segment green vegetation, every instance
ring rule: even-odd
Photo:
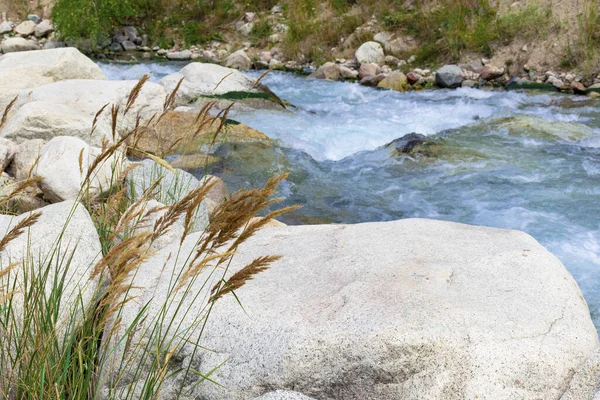
[[[150,41],[164,47],[179,43],[187,47],[215,40],[222,41],[226,30],[231,29],[233,23],[239,20],[245,11],[265,12],[278,3],[283,8],[287,33],[282,33],[285,42],[280,47],[287,58],[302,62],[322,63],[336,57],[346,57],[363,42],[371,39],[371,33],[355,30],[373,17],[377,20],[375,28],[404,33],[416,39],[419,46],[415,52],[419,63],[432,65],[460,61],[465,54],[480,54],[491,57],[497,48],[519,41],[542,41],[554,32],[578,32],[578,39],[571,38],[560,64],[565,68],[586,64],[587,68],[597,67],[600,34],[597,28],[600,24],[599,0],[584,0],[577,27],[572,27],[552,14],[552,8],[533,2],[499,12],[498,2],[494,0],[451,0],[415,1],[412,7],[406,7],[403,0],[160,0],[57,0],[54,10],[55,25],[63,37],[105,39],[116,26],[133,24],[149,35]],[[273,20],[264,15],[255,22],[250,35],[256,46],[268,47],[266,39],[273,34]]]
[[[340,38],[349,36],[365,21],[359,16],[346,14],[338,15],[332,15],[326,22],[317,18],[327,12],[331,12],[329,4],[320,4],[314,0],[288,0],[285,9],[285,14],[288,20],[289,29],[285,38],[284,50],[289,58],[310,60],[321,63],[327,60],[330,48],[340,46]],[[348,0],[333,0],[337,7],[349,5]]]
[[[128,21],[132,20],[158,12],[158,3],[152,0],[60,0],[55,3],[52,16],[55,25],[65,38],[81,38],[102,39],[108,37],[112,29]]]
[[[596,0],[584,0],[582,11],[578,17],[579,26],[580,28],[577,43],[570,43],[566,53],[561,61],[561,65],[568,68],[578,66],[582,67],[586,71],[596,71],[600,66],[598,59],[600,43],[600,32],[598,28],[600,25],[600,13],[597,11],[600,6],[600,1]]]
[[[492,56],[494,44],[508,44],[518,37],[528,39],[534,37],[542,37],[546,35],[551,24],[551,10],[541,11],[537,5],[531,4],[519,10],[500,15],[496,7],[491,5],[488,0],[481,0],[468,2],[464,0],[460,1],[442,0],[438,6],[429,8],[417,8],[412,11],[384,11],[382,17],[384,24],[390,29],[400,29],[419,40],[422,44],[418,51],[417,58],[422,62],[428,63],[445,62],[457,62],[465,52],[472,52],[481,53],[487,56]]]
[[[261,20],[256,23],[253,28],[250,35],[252,39],[257,40],[267,39],[273,32],[273,30],[268,20]]]
[[[100,41],[108,38],[114,29],[123,25],[133,25],[141,27],[143,31],[149,34],[151,40],[158,42],[166,37],[173,38],[180,38],[189,46],[212,40],[220,40],[220,28],[225,24],[230,23],[240,16],[242,12],[250,10],[263,11],[277,3],[272,0],[251,0],[247,1],[231,0],[214,1],[198,0],[189,1],[184,0],[57,0],[52,15],[56,28],[63,38],[86,38]]]

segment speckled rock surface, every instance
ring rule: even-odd
[[[285,257],[235,293],[244,308],[231,295],[217,301],[199,345],[211,350],[201,351],[186,342],[176,356],[177,366],[191,363],[197,370],[207,372],[220,365],[211,377],[226,387],[209,384],[194,385],[196,377],[175,377],[166,382],[161,393],[164,399],[175,399],[180,384],[190,391],[189,398],[242,400],[259,396],[275,389],[292,390],[317,399],[514,399],[559,399],[568,387],[572,374],[598,346],[598,338],[579,288],[559,260],[526,233],[438,221],[413,219],[391,222],[345,225],[279,227],[265,230],[242,247],[235,257],[230,273],[261,255],[278,254]],[[169,278],[185,268],[185,257],[169,258],[178,248],[177,244],[167,247],[141,267],[134,282],[136,301],[127,303],[122,322],[126,327],[136,316],[142,304],[161,304],[171,284]],[[177,318],[191,341],[199,331],[198,316],[206,307],[207,290],[222,276],[207,270],[190,289],[197,301],[183,300],[183,308],[191,307],[187,317]],[[187,238],[180,255],[192,253],[198,234]],[[143,333],[132,336],[131,345],[148,342]],[[115,377],[107,370],[105,380]]]

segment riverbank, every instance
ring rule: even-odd
[[[448,87],[464,86],[473,87],[488,85],[548,89],[595,96],[600,82],[594,35],[588,31],[595,14],[586,1],[556,6],[542,2],[502,2],[493,6],[484,1],[469,3],[436,1],[428,2],[406,2],[401,5],[375,5],[368,1],[352,4],[342,1],[334,6],[325,2],[311,5],[303,0],[292,0],[267,6],[232,4],[230,9],[214,9],[218,16],[207,18],[200,25],[197,20],[183,21],[183,27],[161,28],[159,34],[151,21],[139,21],[139,25],[114,27],[108,36],[97,42],[83,37],[61,37],[60,32],[53,33],[54,25],[47,19],[52,14],[50,8],[26,21],[5,21],[0,29],[4,36],[5,51],[59,47],[69,44],[97,58],[130,60],[188,60],[215,63],[239,69],[279,69],[314,72],[314,76],[330,79],[358,79],[371,86],[376,86],[394,72],[381,86],[407,90],[433,86]],[[435,72],[445,65],[459,66],[447,68],[447,79],[437,79]],[[439,32],[429,31],[428,26],[440,26]]]

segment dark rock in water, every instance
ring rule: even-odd
[[[417,152],[422,146],[428,142],[427,137],[421,134],[414,133],[410,133],[400,138],[394,140],[385,146],[389,148],[393,148],[396,153],[400,154],[413,154]]]
[[[538,90],[553,91],[555,92],[559,90],[553,85],[548,83],[534,82],[516,77],[512,77],[505,85],[506,90]]]

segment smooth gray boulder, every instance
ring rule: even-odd
[[[600,349],[596,349],[576,371],[569,385],[568,389],[560,399],[561,400],[600,400]]]
[[[332,62],[327,62],[320,67],[308,77],[311,78],[322,79],[335,80],[339,80],[341,77],[341,69],[340,65]]]
[[[251,68],[252,64],[251,60],[245,52],[244,50],[238,50],[227,57],[225,61],[225,67],[237,69],[242,70],[247,70]]]
[[[9,33],[13,31],[13,23],[10,21],[4,21],[0,23],[0,34],[2,34]]]
[[[35,30],[37,24],[33,21],[27,20],[22,22],[18,25],[14,29],[17,34],[24,36],[28,36],[33,34]]]
[[[187,312],[176,316],[172,310],[161,316],[164,330],[171,319],[180,324],[167,335],[182,345],[174,355],[174,369],[192,364],[195,370],[206,373],[219,366],[211,378],[225,387],[207,383],[195,385],[200,377],[175,375],[164,383],[161,394],[164,399],[175,398],[182,383],[190,398],[241,400],[259,396],[275,388],[293,390],[318,399],[525,399],[558,399],[567,390],[572,374],[598,346],[598,337],[578,286],[559,260],[530,236],[522,232],[464,225],[441,221],[412,219],[390,222],[344,225],[278,227],[262,231],[237,251],[227,276],[261,255],[276,254],[284,257],[233,294],[216,301],[201,339],[197,343],[209,289],[222,277],[223,271],[205,270],[189,288],[190,297],[178,292],[171,299]],[[187,238],[180,251],[178,243],[165,248],[139,268],[130,295],[137,300],[126,303],[120,323],[125,327],[135,320],[143,305],[158,311],[175,283],[170,279],[186,268],[186,255],[194,252],[199,233]],[[129,338],[130,347],[155,345],[146,333],[157,315],[152,311]],[[130,386],[132,377],[128,369],[105,370],[104,381],[116,384],[116,375]],[[146,368],[135,355],[130,361],[132,368]],[[122,356],[122,348],[117,348],[114,357]]]
[[[34,33],[37,38],[42,38],[47,36],[51,33],[54,32],[54,27],[51,20],[46,19],[42,21],[35,27],[35,29]]]
[[[462,71],[460,67],[456,65],[445,65],[436,71],[435,77],[436,79],[436,84],[442,88],[459,88],[463,80]]]
[[[88,181],[85,180],[91,166],[101,153],[101,149],[90,146],[82,140],[74,137],[66,136],[60,136],[52,139],[40,149],[40,155],[38,163],[33,169],[33,176],[44,178],[39,184],[45,199],[51,202],[60,202],[68,200],[95,198],[100,195],[109,192],[120,176],[120,172],[125,163],[121,154],[116,153],[99,164],[92,172]]]
[[[129,194],[133,201],[137,201],[152,185],[160,179],[160,183],[156,188],[153,193],[155,200],[166,205],[172,205],[181,200],[191,191],[200,187],[203,184],[191,174],[180,169],[175,169],[175,173],[150,159],[146,159],[135,166],[128,174],[126,178],[126,182],[129,188]],[[206,201],[202,201],[196,210],[193,232],[203,231],[208,226],[209,220],[209,214]]]
[[[38,50],[41,48],[36,42],[32,40],[19,37],[12,37],[3,41],[0,48],[4,54],[16,52],[22,52]]]
[[[384,51],[380,43],[374,41],[370,41],[363,44],[359,47],[355,53],[355,57],[360,64],[369,63],[383,64],[385,57]]]
[[[74,48],[62,48],[42,50],[36,47],[35,51],[20,52],[7,54],[0,58],[0,106],[0,113],[15,96],[20,94],[22,89],[28,89],[68,79],[82,79],[105,80],[104,74],[98,65]]]
[[[128,97],[131,91],[138,83],[137,81],[66,80],[34,88],[21,96],[15,106],[16,110],[0,132],[0,136],[19,142],[30,139],[41,139],[48,140],[58,136],[75,136],[94,146],[101,147],[104,139],[111,143],[117,140],[136,125],[139,117],[141,124],[161,114],[166,96],[164,88],[157,83],[146,82],[139,94],[136,101],[126,115],[124,114]],[[119,114],[116,134],[113,139],[111,105],[119,106]],[[99,115],[93,133],[92,127],[97,114],[104,106],[103,113]]]
[[[38,139],[33,139],[31,140],[27,140],[18,145],[15,150],[14,156],[7,170],[7,172],[17,180],[23,180],[28,178],[33,171],[33,165],[37,162],[41,149],[45,143],[44,140]],[[0,138],[0,142],[4,139]]]
[[[60,281],[65,285],[59,300],[57,320],[57,341],[61,341],[60,333],[70,323],[77,323],[84,308],[89,306],[97,288],[98,280],[91,278],[93,266],[103,256],[98,234],[87,210],[80,204],[73,201],[67,201],[42,208],[35,211],[43,213],[38,221],[16,239],[10,242],[4,251],[0,252],[0,271],[12,263],[17,263],[13,272],[0,278],[0,287],[14,287],[22,289],[16,291],[13,297],[13,310],[19,324],[26,313],[23,309],[24,268],[28,269],[29,280],[36,274],[47,274],[45,290],[46,297],[50,295],[54,283]],[[0,239],[16,225],[31,214],[27,213],[17,217],[0,214]],[[2,348],[2,352],[9,352],[8,348]],[[11,366],[3,365],[5,369]]]
[[[193,103],[200,105],[204,102],[216,100],[228,105],[233,101],[250,105],[256,108],[282,108],[280,100],[262,83],[257,84],[256,80],[235,69],[212,64],[192,62],[180,70],[161,79],[159,83],[164,86],[165,90],[170,93],[174,90],[179,81],[184,79],[176,95],[176,105],[187,106]]]
[[[313,398],[309,397],[297,392],[289,391],[279,390],[267,393],[253,400],[314,400]]]
[[[171,52],[167,53],[167,59],[172,60],[180,61],[191,60],[193,55],[193,53],[189,50],[185,50],[183,51],[175,52]]]

